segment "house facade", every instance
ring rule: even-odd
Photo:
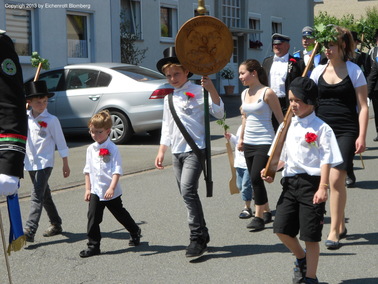
[[[196,15],[198,1],[192,0],[72,0],[53,0],[15,1],[5,0],[4,5],[0,6],[0,29],[6,30],[15,42],[22,65],[25,79],[32,77],[36,70],[30,66],[30,56],[32,51],[38,51],[41,57],[49,59],[51,68],[76,63],[112,61],[110,62],[121,62],[120,41],[120,15],[123,10],[130,31],[139,37],[135,44],[138,49],[148,49],[141,65],[156,70],[155,64],[161,57],[165,48],[174,45],[176,36],[181,26],[187,21]],[[301,48],[301,31],[304,26],[312,24],[314,15],[314,0],[268,0],[205,0],[207,15],[218,18],[224,22],[231,30],[234,49],[228,66],[234,70],[235,76],[231,83],[236,86],[235,94],[240,87],[237,76],[238,65],[247,58],[254,58],[260,61],[272,54],[271,47],[271,35],[276,32],[285,34],[291,37],[291,53]],[[227,80],[220,80],[219,74],[215,74],[211,77],[216,80],[219,90],[227,84]]]
[[[350,14],[354,15],[355,19],[357,20],[361,18],[361,16],[366,16],[366,10],[369,8],[378,8],[378,0],[315,0],[315,4],[314,12],[316,16],[321,12],[325,12],[331,16],[335,16],[336,18],[340,18],[344,15]]]

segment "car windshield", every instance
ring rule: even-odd
[[[130,66],[128,67],[118,67],[112,68],[112,69],[121,73],[139,82],[144,81],[156,80],[165,79],[165,76],[157,72],[156,72],[136,66]]]

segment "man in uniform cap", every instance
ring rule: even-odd
[[[25,244],[25,237],[23,233],[17,191],[19,187],[19,181],[23,176],[23,170],[27,131],[26,103],[23,91],[23,80],[22,71],[17,53],[15,51],[13,42],[5,33],[5,31],[0,30],[0,195],[7,196],[8,209],[11,227],[10,230],[10,245],[8,249],[8,253],[12,250],[18,250]]]
[[[316,40],[314,36],[314,32],[313,28],[309,26],[305,26],[302,30],[302,45],[304,49],[296,52],[292,55],[296,58],[301,58],[303,59],[306,67],[308,63],[314,49]],[[310,69],[308,76],[309,76],[313,68],[319,65],[319,64],[323,64],[327,63],[327,59],[323,53],[317,53],[314,58],[313,65]]]
[[[299,58],[295,59],[292,55],[289,54],[290,44],[290,37],[275,32],[272,36],[272,45],[274,56],[272,56],[265,58],[262,65],[267,73],[269,81],[269,87],[273,89],[279,99],[284,116],[289,106],[288,95],[289,84],[297,77],[301,76],[305,66],[303,60]],[[273,115],[272,119],[275,130],[278,128],[278,123]]]

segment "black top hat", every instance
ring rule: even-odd
[[[272,44],[279,44],[284,42],[288,42],[290,41],[290,37],[287,36],[282,34],[276,33],[275,32],[272,36]]]
[[[156,67],[161,74],[165,75],[162,69],[163,66],[168,63],[175,63],[180,64],[179,60],[177,57],[174,46],[166,48],[163,52],[163,56],[165,56],[157,62]],[[188,77],[188,78],[192,76],[193,74],[189,72]]]
[[[294,95],[294,96],[302,100],[305,104],[312,105],[316,105],[317,101],[318,93],[318,89],[316,83],[311,79],[307,77],[297,77],[291,82],[289,90],[290,89]]]
[[[55,93],[49,93],[47,87],[47,86],[45,81],[33,81],[26,84],[25,83],[25,87],[26,99],[30,99],[34,97],[42,97],[46,96],[49,98],[50,98],[55,95],[53,94]]]

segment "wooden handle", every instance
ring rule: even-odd
[[[293,114],[289,106],[285,115],[282,128],[278,133],[269,158],[265,168],[263,176],[269,176],[274,179],[277,168],[278,163],[286,137],[287,132],[290,125]],[[302,78],[303,77],[307,76],[308,71],[312,65],[317,51],[319,47],[319,43],[317,41],[308,63],[302,74]]]
[[[38,65],[36,73],[34,79],[34,81],[37,81],[39,77],[40,72],[42,67],[42,63],[40,62]]]

